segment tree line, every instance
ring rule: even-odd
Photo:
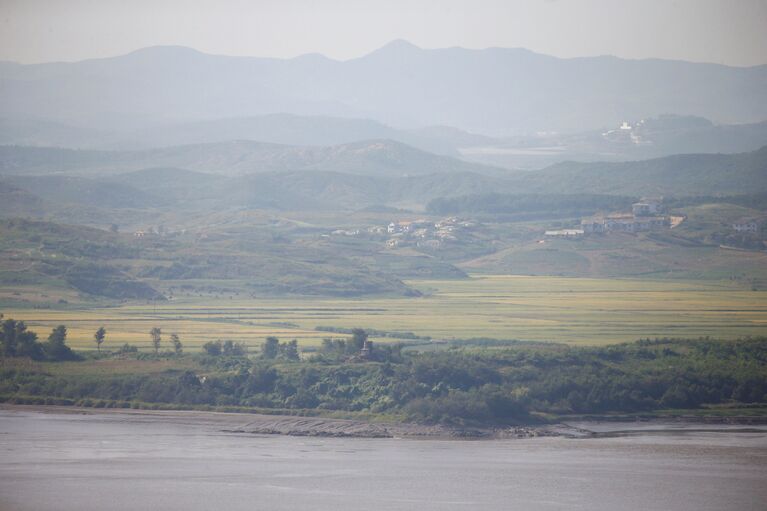
[[[59,325],[53,329],[46,342],[39,341],[37,333],[29,330],[25,322],[9,318],[4,320],[4,315],[0,312],[0,355],[7,357],[28,357],[34,360],[65,361],[82,360],[81,356],[75,353],[70,347],[66,345],[67,329],[65,325]],[[154,326],[149,333],[151,344],[155,353],[158,354],[162,343],[162,329]],[[107,336],[107,329],[101,325],[92,336],[99,354]],[[179,355],[183,353],[183,345],[178,334],[172,333],[170,337],[170,342],[173,353]],[[128,344],[124,344],[117,352],[137,352],[138,349]]]
[[[318,350],[300,357],[294,341],[282,342],[274,336],[265,340],[258,355],[248,355],[240,344],[216,341],[200,354],[186,355],[194,363],[160,373],[116,375],[57,375],[19,367],[0,368],[0,398],[21,400],[36,396],[83,404],[95,400],[126,406],[145,404],[263,408],[275,410],[316,410],[372,413],[406,417],[416,421],[471,425],[510,424],[528,422],[544,414],[650,413],[663,409],[688,409],[711,405],[767,404],[767,338],[743,339],[737,341],[656,339],[596,348],[537,343],[488,343],[423,352],[405,350],[401,345],[372,345],[362,329],[349,339],[326,339]]]

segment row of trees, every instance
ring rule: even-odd
[[[78,358],[68,347],[62,348],[66,335],[66,328],[62,324],[54,330],[48,340],[53,339],[46,356],[43,346],[37,342],[37,334],[28,330],[24,322],[9,319],[4,322],[0,339],[3,348],[0,352],[6,356],[27,356],[36,360],[48,359],[55,360],[74,359]],[[356,328],[351,330],[351,339],[324,339],[320,354],[328,359],[339,361],[359,354],[368,340],[368,334],[364,329]],[[275,360],[298,361],[300,357],[297,340],[282,343],[277,337],[269,336],[262,345],[260,357],[266,360]],[[212,356],[243,356],[247,354],[247,346],[230,340],[224,341],[218,340],[205,343],[202,347],[203,352]],[[149,332],[150,341],[155,354],[159,354],[163,339],[163,333],[161,327],[153,327]],[[107,329],[101,325],[92,336],[99,353],[107,338]],[[170,338],[171,348],[176,355],[183,354],[183,345],[178,333],[171,333]],[[389,350],[376,349],[375,353],[378,357],[369,356],[369,360],[388,359]],[[138,349],[126,343],[117,353],[135,353]],[[4,316],[0,312],[0,321]]]
[[[10,318],[3,320],[4,316],[0,312],[0,354],[9,357],[28,357],[34,360],[76,360],[80,358],[66,345],[67,328],[62,324],[54,328],[48,338],[48,343],[39,343],[37,334],[28,329],[24,321],[18,321]],[[162,332],[160,328],[154,326],[149,333],[154,351],[158,354],[162,341]],[[107,333],[106,327],[100,326],[92,337],[99,353],[106,339]],[[180,355],[183,351],[183,345],[178,334],[172,333],[169,338],[174,353]],[[245,353],[233,352],[228,354],[239,355]]]
[[[281,343],[277,337],[269,336],[264,342],[261,349],[261,358],[269,360],[281,359],[291,361],[296,361],[300,360],[300,356],[298,350],[297,340],[293,340],[289,342]]]
[[[244,356],[247,354],[247,347],[239,343],[236,343],[230,340],[224,341],[218,340],[205,343],[202,347],[205,354],[212,356],[235,356],[233,357]]]
[[[150,331],[149,336],[150,334],[151,342],[156,355],[157,353],[158,355],[162,340],[162,332],[161,328],[157,327],[153,327]],[[180,355],[183,351],[183,346],[180,340],[180,338],[177,333],[172,333],[170,336],[171,345],[175,354]]]

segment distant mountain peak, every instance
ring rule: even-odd
[[[372,53],[385,52],[399,52],[408,51],[421,50],[421,48],[408,41],[404,39],[395,39]]]
[[[295,61],[316,62],[321,63],[333,61],[330,58],[320,53],[313,52],[311,53],[302,54],[291,59]]]
[[[193,48],[176,45],[159,45],[155,46],[151,46],[138,49],[127,54],[130,55],[154,55],[169,56],[192,55],[203,55],[203,53]]]

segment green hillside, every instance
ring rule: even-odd
[[[379,270],[374,261],[359,257],[354,251],[342,251],[336,246],[292,235],[288,226],[281,233],[260,228],[227,226],[205,228],[192,232],[147,233],[141,237],[84,227],[20,219],[0,220],[0,286],[36,286],[74,289],[86,296],[98,296],[116,299],[152,299],[173,295],[173,288],[185,288],[188,292],[221,293],[226,292],[248,295],[298,294],[328,296],[352,296],[374,294],[417,294],[400,281],[398,276],[428,275],[462,277],[463,273],[450,266],[438,272],[414,269],[425,264],[422,258],[405,258],[388,263],[389,272]],[[434,261],[436,269],[442,263]]]
[[[700,154],[678,155],[648,160],[615,163],[607,162],[588,163],[572,162],[557,164],[542,170],[514,176],[512,180],[520,190],[538,193],[593,193],[617,195],[650,195],[681,196],[747,194],[767,191],[767,146],[756,151],[734,154]]]
[[[687,217],[680,225],[672,229],[631,234],[616,232],[570,239],[543,238],[542,226],[528,235],[518,237],[496,252],[463,262],[459,266],[467,272],[505,273],[531,275],[553,275],[587,277],[620,277],[730,280],[739,282],[744,286],[762,289],[767,287],[767,253],[764,248],[744,249],[723,245],[722,241],[732,236],[731,222],[745,216],[757,216],[761,211],[730,204],[709,203],[675,209],[671,213]],[[540,222],[536,225],[546,226],[547,222]]]

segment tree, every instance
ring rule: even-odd
[[[221,355],[222,349],[222,345],[221,341],[211,341],[206,343],[202,346],[203,350],[209,355],[213,356],[217,356]]]
[[[3,350],[3,354],[8,357],[12,357],[16,356],[17,341],[16,337],[17,329],[17,323],[14,319],[9,319],[2,322],[2,331],[0,334],[2,336]]]
[[[246,355],[247,347],[242,344],[234,342],[230,340],[224,341],[218,340],[209,342],[203,345],[203,349],[208,355],[217,356],[223,355],[224,356],[235,356],[237,357]]]
[[[94,336],[94,340],[97,345],[97,351],[100,351],[100,347],[103,342],[105,341],[106,331],[104,327],[102,326],[95,332]]]
[[[282,356],[287,360],[296,361],[300,359],[300,358],[297,346],[297,341],[295,339],[287,343],[280,344],[280,351]]]
[[[17,329],[17,356],[27,356],[34,360],[42,360],[45,356],[42,344],[37,341],[37,334],[34,332],[26,330],[26,326],[23,322],[19,322]]]
[[[250,372],[250,374],[245,384],[245,391],[247,394],[262,393],[268,393],[273,391],[275,384],[279,378],[278,374],[273,367],[267,367],[255,364]]]
[[[156,354],[158,353],[161,341],[161,328],[155,327],[150,330],[150,335],[152,344]]]
[[[245,355],[246,351],[246,347],[240,343],[236,343],[230,340],[228,340],[223,343],[222,347],[222,351],[223,355],[230,356],[241,356]]]
[[[349,343],[347,343],[347,350],[351,353],[358,353],[364,346],[365,342],[368,338],[368,334],[364,329],[360,328],[353,328],[352,331],[352,337]]]
[[[174,352],[178,355],[182,354],[183,348],[183,347],[179,337],[176,333],[172,333],[170,337],[172,345],[173,345]]]
[[[328,356],[338,359],[341,357],[343,357],[346,352],[346,341],[342,339],[325,338],[322,342],[322,345],[320,349],[322,354]]]
[[[36,333],[28,330],[24,322],[11,319],[3,320],[0,330],[0,343],[2,347],[0,354],[10,357],[29,357],[35,360],[41,360],[44,356],[42,345],[38,342]]]
[[[58,325],[57,327],[53,328],[51,334],[49,334],[48,341],[54,343],[58,344],[62,344],[66,341],[67,331],[66,327],[63,325]]]
[[[280,351],[279,344],[279,339],[275,337],[271,336],[266,338],[265,342],[263,343],[261,353],[261,357],[265,359],[276,359]]]
[[[67,328],[63,325],[59,325],[53,329],[44,348],[45,355],[50,359],[55,361],[70,360],[75,360],[78,358],[65,343],[67,335]]]

